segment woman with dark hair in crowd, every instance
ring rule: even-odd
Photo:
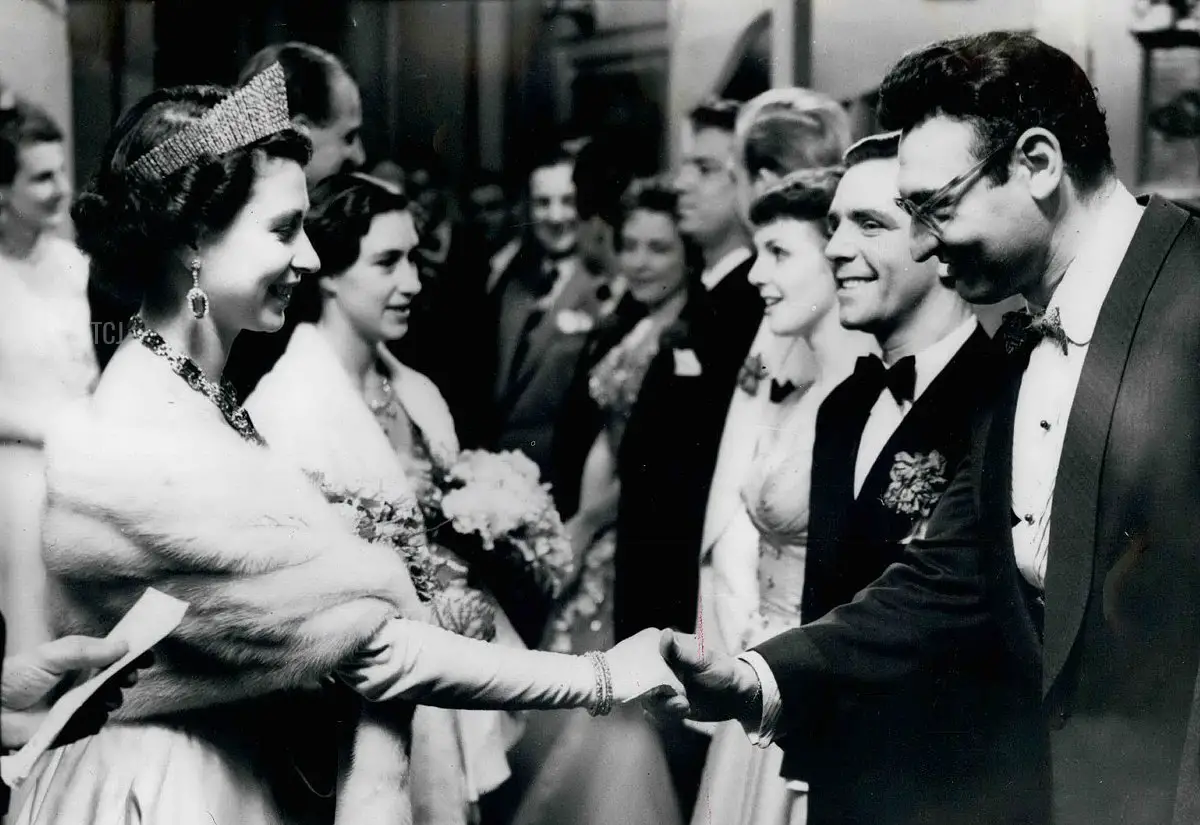
[[[436,386],[425,376],[397,360],[387,347],[408,333],[411,307],[422,286],[414,256],[418,238],[408,199],[389,183],[358,173],[330,176],[315,187],[304,229],[323,264],[319,273],[300,279],[288,307],[288,326],[293,327],[283,356],[259,383],[244,405],[273,449],[338,489],[376,491],[389,501],[413,502],[429,493],[434,465],[449,467],[460,453],[455,421]],[[420,822],[465,823],[469,807],[509,777],[506,750],[516,724],[495,713],[422,707],[413,719],[413,803]],[[498,629],[502,642],[521,648],[520,638],[493,601],[465,589],[466,570],[445,554],[440,582],[452,584],[438,596],[465,604],[468,599],[488,616],[477,627]]]
[[[645,316],[614,342],[603,324],[595,331],[589,352],[598,353],[582,360],[595,436],[584,466],[577,512],[566,522],[577,558],[577,576],[549,619],[545,649],[564,652],[598,651],[614,643],[611,597],[616,518],[620,493],[617,460],[626,423],[649,365],[659,350],[662,333],[679,319],[690,298],[699,290],[700,258],[678,231],[677,192],[659,179],[635,180],[623,201],[616,241],[618,270],[627,282],[628,295],[642,306]],[[539,771],[516,817],[517,825],[549,825],[562,822],[578,823],[651,822],[669,825],[681,818],[659,737],[637,712],[598,722],[577,714],[570,716],[542,714],[530,720],[527,740],[518,747],[540,752]],[[582,419],[586,411],[576,410],[572,413]]]
[[[476,708],[587,707],[600,714],[661,685],[678,686],[656,650],[660,634],[649,632],[602,655],[578,657],[503,648],[430,626],[404,558],[393,545],[365,542],[294,463],[271,451],[221,375],[233,341],[242,330],[278,331],[298,278],[320,266],[303,227],[308,201],[303,169],[310,143],[291,126],[282,71],[274,65],[233,94],[215,87],[181,87],[155,91],[122,117],[105,151],[102,167],[74,210],[80,245],[91,256],[96,277],[124,280],[144,295],[127,337],[109,362],[91,399],[48,423],[45,444],[48,495],[43,546],[59,632],[104,635],[149,585],[189,602],[184,622],[156,649],[156,663],[129,693],[122,712],[94,737],[53,752],[25,782],[17,823],[144,823],[188,825],[324,822],[336,815],[321,800],[335,797],[337,822],[402,822],[412,814],[407,796],[409,702]],[[340,743],[354,757],[340,761],[336,782],[320,783],[290,746],[295,739],[318,738],[326,718],[290,713],[289,697],[326,683],[335,675],[368,700]]]
[[[63,133],[45,110],[0,89],[0,602],[7,612],[9,628],[8,650],[22,652],[49,638],[43,606],[45,572],[41,569],[39,533],[42,467],[35,432],[44,414],[64,401],[86,396],[99,375],[89,339],[90,313],[87,301],[87,260],[60,232],[66,221],[70,196]]]

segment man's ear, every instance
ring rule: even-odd
[[[310,135],[315,127],[315,125],[311,118],[303,114],[293,116],[292,121],[294,126],[307,135]]]
[[[1065,171],[1065,164],[1060,143],[1055,135],[1047,129],[1036,127],[1027,130],[1019,138],[1016,144],[1016,161],[1028,177],[1030,194],[1035,200],[1045,200],[1055,193],[1061,185]]]

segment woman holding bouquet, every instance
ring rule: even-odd
[[[294,289],[288,308],[288,326],[294,325],[284,355],[258,384],[244,405],[273,451],[283,454],[307,472],[319,474],[330,489],[363,493],[406,505],[421,528],[417,498],[431,496],[433,465],[450,466],[460,452],[454,424],[445,401],[431,380],[396,360],[385,345],[405,336],[410,308],[422,285],[413,256],[419,238],[406,199],[388,183],[355,173],[332,175],[313,189],[304,228],[322,264],[321,273],[304,278]],[[418,709],[413,720],[413,800],[417,822],[465,823],[467,808],[509,776],[506,752],[519,723],[496,712],[450,711],[432,707]],[[511,646],[524,646],[501,612],[477,592],[455,585],[438,594],[441,612],[475,619],[480,631],[495,629],[498,640]]]
[[[677,227],[677,194],[658,180],[636,180],[625,197],[617,242],[619,266],[633,296],[645,309],[645,317],[587,371],[589,397],[602,424],[585,464],[578,511],[567,524],[577,557],[576,576],[551,617],[545,646],[552,651],[573,652],[604,649],[613,642],[611,591],[613,577],[614,531],[620,486],[615,464],[626,421],[664,330],[681,316],[700,271]],[[515,820],[518,825],[550,825],[554,823],[679,822],[681,818],[660,739],[639,715],[625,714],[601,722],[576,714],[561,720],[544,713],[530,723],[530,746],[550,748]]]
[[[159,89],[133,107],[115,128],[99,172],[74,208],[79,244],[92,260],[94,277],[119,279],[143,292],[140,309],[90,400],[48,424],[45,440],[47,497],[43,549],[60,632],[103,636],[149,585],[188,601],[190,609],[112,722],[95,736],[45,756],[23,784],[16,822],[181,825],[407,821],[407,726],[411,702],[470,708],[589,707],[598,714],[661,685],[678,686],[657,653],[658,633],[648,633],[595,658],[513,650],[459,636],[427,624],[404,557],[395,547],[358,538],[305,475],[283,456],[272,453],[221,377],[231,345],[241,330],[278,331],[295,283],[320,265],[302,224],[309,204],[303,169],[311,145],[290,123],[283,72],[276,64],[234,93],[213,86]],[[336,782],[321,784],[279,741],[285,727],[304,731],[322,720],[282,713],[290,696],[336,677],[370,700],[345,738]],[[335,797],[335,813],[318,803]]]

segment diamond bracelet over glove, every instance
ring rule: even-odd
[[[588,708],[589,714],[595,717],[609,714],[612,710],[614,705],[613,685],[611,673],[606,656],[602,652],[590,651],[584,654],[592,665],[596,681],[596,698]]]

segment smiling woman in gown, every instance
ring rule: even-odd
[[[432,463],[449,467],[459,452],[455,426],[447,405],[432,381],[394,358],[385,344],[402,338],[408,330],[409,307],[422,287],[413,257],[418,239],[408,201],[388,184],[365,175],[350,173],[331,176],[315,187],[305,229],[323,265],[319,273],[303,279],[294,289],[288,309],[289,325],[295,324],[283,355],[246,400],[246,407],[273,451],[285,455],[304,470],[320,474],[332,488],[378,495],[389,501],[414,502],[431,483]],[[509,777],[506,749],[520,726],[505,713],[418,708],[413,721],[413,801],[418,823],[466,823],[470,808]],[[522,647],[518,636],[493,602],[490,617],[503,643]]]

